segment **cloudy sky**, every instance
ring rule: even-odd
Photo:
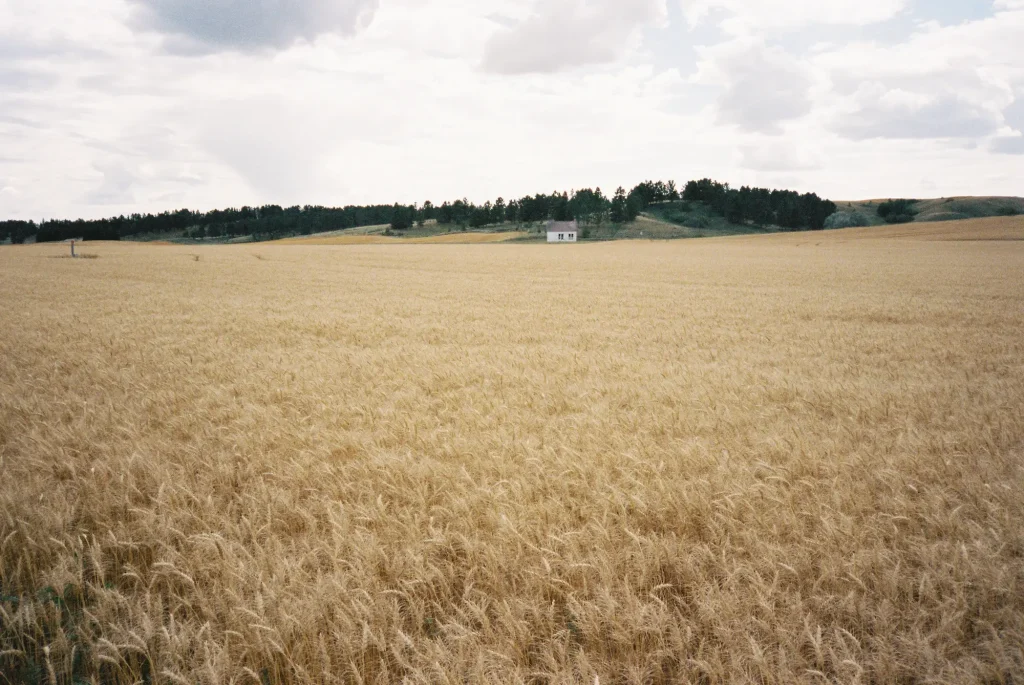
[[[332,205],[467,198],[474,201],[598,185],[607,192],[648,178],[680,180],[708,176],[733,183],[789,187],[840,199],[892,196],[940,197],[956,194],[1024,194],[1024,0],[0,0],[0,218],[92,217],[184,207],[199,209],[262,203]]]

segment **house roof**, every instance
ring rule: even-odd
[[[547,232],[574,232],[578,231],[578,224],[574,219],[573,221],[563,222],[558,222],[552,221],[548,223]]]

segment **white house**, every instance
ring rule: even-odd
[[[566,222],[549,222],[547,229],[547,243],[564,243],[566,242],[573,243],[577,242],[578,236],[578,223],[575,220]]]

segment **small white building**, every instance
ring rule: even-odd
[[[547,229],[547,243],[574,243],[578,241],[578,223],[574,220],[566,222],[549,222]]]

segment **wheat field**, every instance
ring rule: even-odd
[[[1024,673],[1024,245],[1024,223],[1005,223],[1003,241],[960,238],[857,230],[769,237],[579,245],[158,246],[85,243],[86,259],[64,259],[61,245],[0,247],[0,683],[58,683],[617,684],[808,683],[1021,683]]]
[[[331,245],[416,244],[481,244],[506,242],[528,237],[528,233],[520,231],[494,233],[465,232],[406,238],[367,234],[356,234],[346,233],[342,234],[288,238],[276,242],[276,244],[299,245]]]

